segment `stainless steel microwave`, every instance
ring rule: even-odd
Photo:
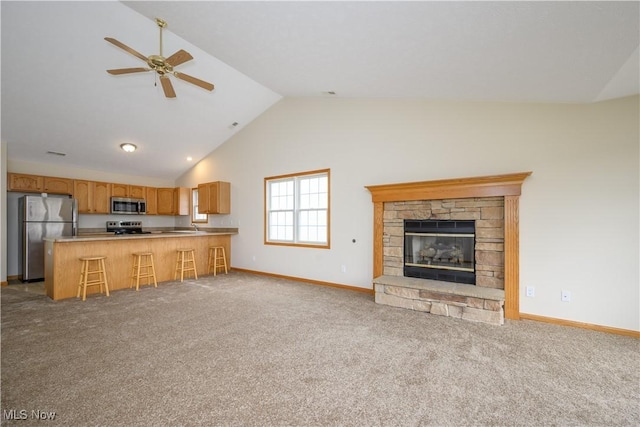
[[[126,198],[118,197],[111,197],[111,208],[110,210],[112,214],[146,214],[146,201],[143,199]]]

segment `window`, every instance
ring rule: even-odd
[[[202,214],[198,213],[198,205],[199,207],[198,198],[198,188],[192,188],[191,196],[191,213],[192,211],[191,219],[193,223],[208,223],[208,214]]]
[[[316,171],[265,178],[265,243],[270,244],[295,245],[329,248],[329,204],[330,170],[326,169]]]

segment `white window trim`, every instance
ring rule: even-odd
[[[331,221],[330,210],[331,190],[330,169],[323,169],[311,171],[270,177],[264,178],[264,243],[268,245],[273,245],[317,248],[330,249],[330,225]],[[327,179],[327,206],[326,210],[327,220],[327,243],[302,242],[297,240],[298,230],[298,205],[299,191],[297,187],[297,180],[301,178],[307,178],[315,175],[326,175]],[[293,225],[294,231],[294,240],[269,240],[269,212],[270,214],[269,183],[276,181],[290,180],[292,179],[296,180],[296,184],[294,184],[294,209],[292,210],[294,219]]]
[[[197,210],[198,208],[198,204],[194,203],[194,195],[198,195],[199,200],[199,195],[198,188],[191,188],[191,199],[190,203],[191,209],[191,223],[208,223],[208,214],[199,214]]]

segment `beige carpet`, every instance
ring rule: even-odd
[[[52,301],[37,292],[28,292],[19,286],[2,287],[2,393],[2,425],[43,425],[32,411],[56,412],[52,425],[156,426],[167,425],[274,426],[447,426],[478,425],[539,426],[543,425],[640,426],[640,344],[638,339],[528,321],[509,321],[503,326],[492,326],[378,305],[367,294],[234,272],[196,281],[163,283],[157,288],[116,291],[110,297],[92,296],[84,303],[78,300]],[[25,413],[27,420],[13,420]]]

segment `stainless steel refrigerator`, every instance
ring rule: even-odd
[[[50,237],[71,236],[77,235],[77,200],[71,198],[50,196],[46,197],[36,196],[24,196],[19,199],[19,222],[22,227],[22,243],[21,247],[22,259],[22,278],[24,282],[29,281],[40,280],[44,278],[44,238]]]

